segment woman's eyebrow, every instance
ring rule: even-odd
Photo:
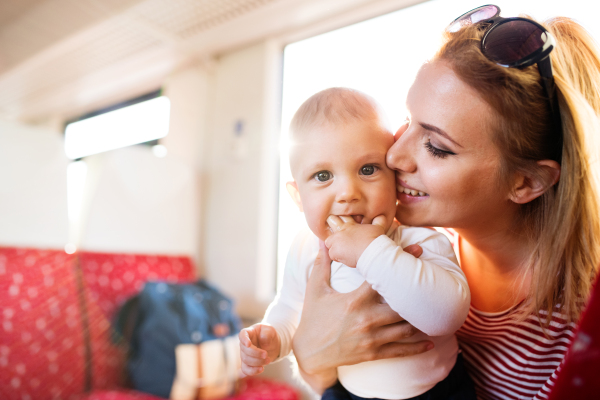
[[[464,147],[458,143],[451,138],[446,132],[439,128],[435,126],[429,124],[423,123],[419,123],[420,126],[425,129],[436,133],[444,137],[453,143],[462,148]]]

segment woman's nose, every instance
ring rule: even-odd
[[[386,162],[389,168],[400,171],[409,172],[413,172],[416,170],[415,155],[417,150],[411,144],[407,134],[409,132],[404,132],[400,134],[397,133],[395,138],[396,140],[390,149],[387,151]]]
[[[354,179],[348,178],[340,181],[337,193],[336,200],[339,203],[353,203],[359,201],[361,198],[361,194],[360,189],[358,183]]]

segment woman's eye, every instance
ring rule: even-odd
[[[376,167],[372,165],[366,165],[362,167],[360,171],[362,175],[371,175],[376,172]]]
[[[315,174],[315,178],[319,181],[321,182],[325,182],[331,179],[332,175],[329,171],[320,171]]]
[[[427,141],[424,145],[428,152],[435,158],[445,158],[449,155],[454,155],[457,154],[450,151],[440,149],[433,146],[430,141]]]

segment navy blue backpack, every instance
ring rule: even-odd
[[[231,335],[237,335],[241,328],[241,323],[233,308],[233,301],[203,280],[194,283],[180,284],[161,282],[147,282],[141,293],[127,301],[118,313],[115,328],[117,335],[129,344],[129,351],[127,367],[130,379],[135,389],[163,397],[169,397],[176,370],[175,359],[175,347],[180,344],[198,344],[204,341],[220,338]]]

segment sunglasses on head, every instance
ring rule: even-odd
[[[553,124],[553,152],[552,159],[560,163],[562,155],[562,126],[558,101],[555,90],[550,53],[555,47],[555,41],[551,34],[541,25],[529,19],[519,17],[509,18],[500,18],[500,8],[495,5],[484,5],[469,11],[452,21],[446,29],[449,32],[456,32],[466,26],[480,24],[485,31],[481,43],[481,51],[490,60],[502,66],[522,69],[537,64],[542,80],[542,85],[549,101]]]

